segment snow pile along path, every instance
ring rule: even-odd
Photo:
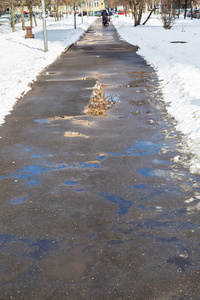
[[[163,29],[160,17],[155,15],[144,25],[133,27],[133,19],[127,17],[113,18],[113,23],[122,39],[134,45],[139,46],[138,54],[144,57],[147,62],[156,70],[159,78],[168,112],[177,120],[177,130],[179,130],[185,135],[187,144],[191,153],[194,155],[190,163],[190,169],[191,173],[200,173],[200,94],[199,90],[200,70],[200,58],[199,54],[200,44],[200,20],[196,19],[191,20],[188,17],[185,21],[182,16],[178,19],[173,27],[169,30]],[[144,15],[144,20],[148,17]]]
[[[81,17],[77,17],[77,29],[74,29],[73,17],[71,16],[56,23],[54,18],[47,18],[47,28],[48,52],[44,53],[43,29],[42,20],[37,19],[38,26],[34,26],[32,30],[35,37],[34,39],[25,39],[26,31],[22,31],[21,23],[16,25],[16,31],[13,33],[9,25],[4,25],[0,26],[0,59],[1,63],[0,68],[0,124],[4,123],[4,117],[11,111],[13,106],[20,97],[25,93],[30,90],[30,84],[36,79],[38,75],[44,68],[50,64],[70,45],[78,40],[88,28],[93,21],[97,18],[93,17],[84,17],[82,24],[81,21]],[[29,26],[29,22],[26,22],[26,26]]]

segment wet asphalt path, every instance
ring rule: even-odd
[[[182,156],[180,134],[174,130],[174,121],[167,116],[155,71],[136,53],[137,48],[120,40],[113,26],[102,28],[100,19],[93,24],[85,35],[53,64],[41,74],[29,93],[16,105],[11,115],[7,116],[5,124],[0,128],[0,211],[1,217],[0,230],[0,299],[78,299],[102,300],[117,299],[200,299],[199,256],[199,212],[194,209],[199,197],[199,177],[190,175],[180,162],[173,163],[174,157]]]

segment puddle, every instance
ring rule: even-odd
[[[28,182],[30,186],[33,186],[38,184],[38,181],[36,180],[29,180]]]
[[[81,115],[79,116],[60,116],[54,117],[49,119],[49,121],[65,120],[72,120],[72,123],[75,124],[79,124],[83,126],[90,126],[94,124],[96,122],[92,121],[79,119],[77,118],[82,118],[86,117]]]
[[[180,269],[181,269],[182,272],[186,271],[186,266],[187,268],[190,264],[190,262],[189,258],[185,258],[180,256],[175,256],[167,260],[167,264],[168,263],[172,264],[176,266]]]
[[[149,218],[147,218],[136,222],[136,226],[142,228],[152,228],[150,229],[157,228],[165,227],[169,226],[169,222],[167,221],[159,221]]]
[[[20,197],[22,198],[18,197],[20,198],[16,198],[12,200],[12,204],[21,204],[26,202],[27,198],[28,197]]]
[[[141,204],[138,204],[137,207],[142,210],[144,210],[145,209],[145,205]]]
[[[105,153],[101,153],[97,154],[99,155],[98,157],[100,161],[104,160],[107,156],[144,156],[153,154],[158,153],[163,145],[162,144],[154,143],[150,141],[137,141],[135,144],[127,148],[124,152],[119,153],[113,152]],[[154,160],[151,162],[156,163],[161,163],[171,164],[171,162]]]
[[[40,166],[36,165],[30,165],[32,166],[28,166],[23,169],[21,169],[15,172],[8,174],[10,175],[0,177],[0,180],[7,178],[22,179],[30,179],[35,176],[42,174],[42,173],[50,171],[51,169],[46,167],[42,168]]]
[[[80,192],[84,192],[84,189],[78,189],[75,191]]]
[[[138,189],[139,189],[143,190],[147,188],[148,187],[144,184],[139,184],[137,185],[133,185],[133,188]]]
[[[101,163],[98,161],[90,161],[88,162],[82,163],[75,165],[74,166],[74,167],[89,168],[98,168],[101,166],[99,164]]]
[[[167,161],[163,160],[154,159],[150,161],[154,164],[163,164],[170,165],[173,163],[171,161]]]
[[[134,145],[129,147],[128,149],[121,153],[108,153],[108,155],[113,156],[144,156],[157,153],[159,152],[161,145],[159,144],[148,141],[139,141],[134,144]]]
[[[72,186],[79,185],[79,184],[80,183],[75,181],[69,180],[64,183],[64,184],[68,186]]]
[[[150,170],[146,168],[142,168],[137,172],[141,175],[147,177],[157,177],[170,178],[171,173],[172,172],[168,170],[156,169]]]
[[[107,153],[98,153],[98,157],[99,161],[103,161],[108,155]]]
[[[33,121],[40,124],[49,123],[50,123],[51,119],[49,118],[45,118],[47,119],[38,119]]]
[[[114,107],[117,100],[117,96],[113,97],[109,94],[106,94],[102,92],[102,89],[106,87],[106,85],[102,85],[98,83],[94,86],[90,101],[89,105],[85,107],[85,108],[84,112],[88,115],[97,116],[104,116],[106,115],[106,111]]]
[[[39,260],[43,259],[47,254],[50,251],[55,250],[58,248],[58,244],[57,241],[53,240],[45,239],[38,239],[36,242],[31,244],[30,247],[31,248],[33,248],[33,250],[30,254],[31,257],[36,259]]]
[[[40,158],[44,157],[44,155],[36,154],[32,155],[33,158]]]
[[[138,141],[132,146],[128,148],[125,152],[125,154],[136,156],[143,156],[152,154],[157,153],[160,149],[160,144],[154,143],[150,141]]]
[[[95,122],[94,121],[82,120],[73,120],[73,124],[79,124],[83,126],[87,126],[85,127],[93,125]]]
[[[66,120],[69,120],[75,118],[72,116],[58,116],[56,117],[51,118],[48,120],[53,121],[62,119]]]
[[[129,84],[123,86],[123,87],[128,88],[141,88],[139,87],[145,88],[143,87],[148,88],[150,88],[150,86],[147,86],[145,80],[142,81],[142,79],[140,83],[142,84],[138,84],[138,81],[134,82],[132,82]]]
[[[108,192],[104,192],[98,195],[100,196],[113,203],[114,203],[118,204],[119,208],[118,213],[119,215],[123,215],[127,213],[128,213],[128,212],[130,208],[133,204],[132,202],[124,199],[115,195],[111,195],[110,197]]]
[[[84,135],[78,132],[74,132],[69,131],[65,132],[64,136],[67,137],[80,137],[89,138],[89,136]]]
[[[100,160],[86,161],[86,162],[68,165],[67,164],[55,165],[49,165],[41,167],[42,166],[36,165],[31,165],[24,168],[0,177],[0,181],[1,180],[8,178],[12,178],[16,180],[20,180],[27,179],[30,186],[33,186],[38,184],[37,176],[43,174],[43,173],[52,171],[73,168],[100,168],[100,163],[104,158],[103,156]]]

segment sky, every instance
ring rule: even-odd
[[[134,27],[132,18],[121,16],[119,18],[113,17],[112,21],[122,39],[130,43],[139,47],[138,53],[155,69],[163,95],[162,101],[166,103],[167,112],[176,120],[176,129],[183,134],[183,151],[192,153],[192,158],[187,162],[187,166],[192,174],[200,173],[200,94],[199,90],[200,70],[200,57],[199,53],[200,45],[200,20],[196,19],[192,20],[188,18],[184,20],[182,16],[175,23],[173,27],[169,30],[164,29],[159,15],[152,15],[151,19],[144,25]],[[83,17],[83,23],[81,23],[81,18],[77,16],[77,29],[74,31],[73,16],[58,22],[51,18],[47,18],[48,52],[44,52],[44,47],[42,21],[37,19],[38,26],[33,28],[34,39],[25,39],[26,32],[21,30],[21,24],[16,24],[16,32],[12,32],[9,25],[4,25],[0,26],[0,123],[1,127],[5,121],[5,116],[12,112],[13,107],[17,100],[31,89],[31,83],[36,80],[40,72],[58,58],[67,47],[78,40],[85,31],[96,18],[94,17]],[[174,158],[174,162],[178,162],[181,158],[178,156]],[[143,15],[144,21],[147,15]]]

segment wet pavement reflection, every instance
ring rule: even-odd
[[[106,28],[102,27],[99,18],[84,36],[41,74],[29,93],[21,99],[0,130],[1,153],[0,176],[1,193],[0,198],[1,229],[0,240],[0,299],[79,299],[109,300],[114,299],[160,299],[199,299],[199,255],[200,223],[199,219],[200,203],[200,184],[199,177],[189,173],[187,166],[190,154],[184,146],[182,136],[175,129],[175,122],[167,113],[156,73],[136,52],[138,48],[121,41],[112,25]]]

